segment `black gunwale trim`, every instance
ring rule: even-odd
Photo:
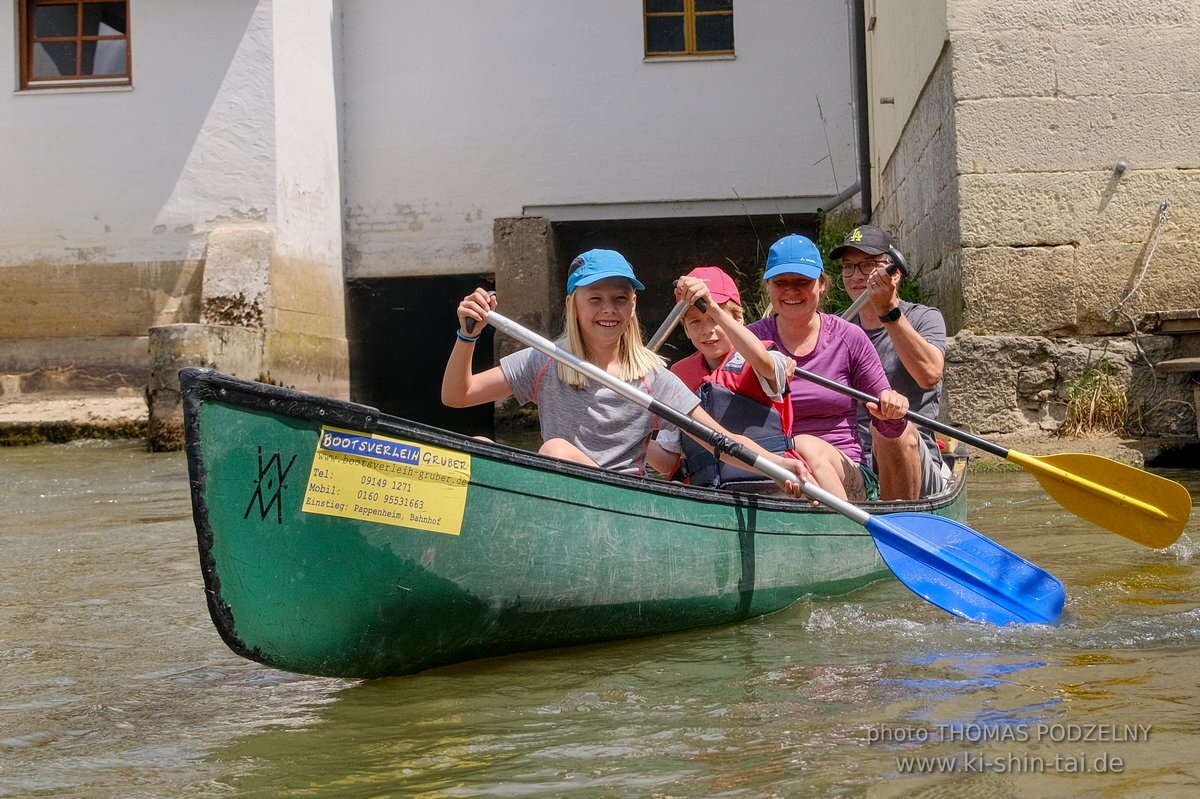
[[[180,372],[184,391],[185,420],[206,399],[213,399],[254,409],[368,432],[415,436],[432,444],[509,462],[528,468],[566,474],[596,482],[608,483],[632,490],[681,497],[713,503],[737,506],[753,504],[764,509],[811,513],[836,513],[830,509],[802,504],[799,508],[793,499],[716,490],[597,469],[550,458],[503,444],[483,441],[465,435],[382,413],[372,407],[233,377],[212,370],[188,368]],[[950,489],[929,499],[907,502],[865,502],[856,504],[871,513],[905,512],[934,510],[953,504],[961,487],[960,480]],[[200,432],[185,424],[185,433]]]

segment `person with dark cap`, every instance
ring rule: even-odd
[[[906,397],[913,413],[936,419],[940,409],[947,329],[941,312],[929,306],[903,301],[899,296],[900,270],[886,271],[894,262],[889,250],[898,250],[896,240],[886,231],[876,226],[862,225],[849,232],[840,246],[831,251],[831,258],[841,259],[842,279],[852,302],[865,292],[869,298],[853,321],[866,332],[880,357],[891,386]],[[900,437],[888,438],[874,434],[864,436],[864,447],[880,482],[880,497],[886,500],[908,500],[936,493],[944,488],[950,475],[932,432],[909,423]],[[859,430],[864,430],[869,416],[859,408]]]

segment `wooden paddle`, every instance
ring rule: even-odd
[[[909,589],[938,607],[963,618],[1000,625],[1019,622],[1050,623],[1060,616],[1065,598],[1063,585],[1053,576],[957,521],[927,513],[899,513],[876,517],[813,484],[804,481],[803,492],[867,529],[888,566]],[[583,374],[696,437],[727,453],[782,484],[796,479],[794,474],[667,405],[492,310],[486,321],[512,337]]]
[[[1188,490],[1178,483],[1102,456],[1078,453],[1032,456],[1008,449],[930,418],[908,411],[905,416],[912,422],[932,429],[1021,466],[1035,477],[1052,498],[1077,516],[1141,544],[1155,548],[1169,547],[1179,538],[1190,517],[1192,502]],[[876,397],[798,367],[794,373],[805,379],[863,402],[879,402]]]

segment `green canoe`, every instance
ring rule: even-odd
[[[263,664],[290,672],[343,677],[383,677],[498,654],[643,636],[744,620],[783,609],[802,597],[841,595],[889,575],[867,531],[842,516],[798,501],[708,490],[586,468],[382,414],[373,408],[234,378],[211,370],[188,368],[180,372],[194,516],[209,610],[219,633],[234,652]],[[949,491],[919,503],[869,503],[869,512],[925,511],[962,520],[966,512],[961,463]]]

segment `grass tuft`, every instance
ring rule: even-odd
[[[1094,366],[1090,367],[1067,385],[1067,414],[1057,433],[1060,437],[1078,437],[1102,434],[1125,434],[1129,420],[1129,410],[1123,383],[1113,373],[1113,367],[1107,359],[1102,359]]]

